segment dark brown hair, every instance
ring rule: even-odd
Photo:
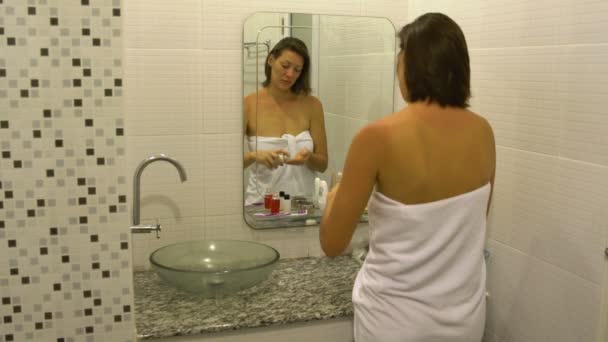
[[[466,41],[463,33],[459,26],[446,15],[439,13],[428,13],[419,17],[413,22],[404,26],[399,34],[401,50],[405,59],[405,82],[407,89],[407,102],[428,101],[437,103],[441,106],[455,106],[465,108],[469,106],[468,101],[471,96],[470,87],[470,63]]]
[[[298,78],[291,88],[292,93],[299,94],[303,93],[306,95],[310,94],[311,90],[310,83],[310,59],[307,47],[303,41],[297,38],[291,37],[287,37],[280,40],[272,49],[266,58],[265,71],[266,80],[262,84],[265,88],[270,84],[271,76],[271,68],[268,62],[269,59],[272,55],[275,59],[279,58],[284,50],[289,50],[301,56],[304,61],[302,71]]]

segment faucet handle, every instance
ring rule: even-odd
[[[160,233],[161,229],[160,218],[157,218],[156,221],[156,235],[157,239],[160,239]]]

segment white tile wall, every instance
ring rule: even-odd
[[[470,48],[473,92],[472,109],[488,118],[494,129],[498,146],[496,183],[489,226],[489,247],[493,253],[489,268],[489,289],[492,294],[488,316],[489,334],[499,341],[594,341],[600,317],[601,288],[606,287],[604,250],[608,233],[605,215],[608,199],[607,182],[608,90],[606,62],[608,21],[604,19],[608,9],[606,1],[578,2],[570,0],[505,2],[468,0],[469,1],[409,1],[410,20],[427,11],[442,11],[454,19],[463,27]]]

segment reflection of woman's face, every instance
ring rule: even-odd
[[[403,99],[407,101],[407,89],[405,79],[405,59],[404,52],[405,51],[401,50],[397,57],[398,61],[397,64],[397,71],[400,91]]]
[[[304,60],[302,56],[290,50],[284,50],[276,59],[272,54],[268,60],[268,63],[271,67],[271,83],[273,86],[285,91],[291,89],[301,74],[304,66]]]

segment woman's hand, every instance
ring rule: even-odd
[[[306,163],[311,156],[312,152],[305,148],[302,148],[293,158],[286,161],[286,164],[293,165],[302,165]]]
[[[289,157],[289,153],[283,149],[276,149],[278,150],[263,151],[259,151],[253,152],[255,155],[255,162],[262,164],[270,169],[275,169],[278,167],[283,165],[285,160]]]

